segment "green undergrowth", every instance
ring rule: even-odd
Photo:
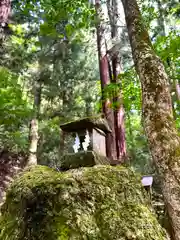
[[[12,185],[8,192],[6,201],[2,209],[2,213],[0,225],[1,227],[0,240],[94,240],[98,239],[105,240],[126,240],[130,239],[147,240],[151,239],[156,240],[166,239],[164,231],[159,225],[155,216],[149,206],[140,182],[140,178],[132,170],[123,167],[101,166],[89,168],[82,168],[61,173],[44,166],[37,166],[28,169],[19,176]]]

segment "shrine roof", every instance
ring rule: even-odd
[[[107,122],[104,118],[97,116],[99,117],[89,117],[81,119],[79,119],[75,121],[66,123],[67,124],[60,125],[61,129],[66,132],[76,132],[80,130],[86,129],[90,129],[97,128],[101,130],[106,133],[111,132],[111,130]]]

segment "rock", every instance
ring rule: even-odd
[[[148,204],[148,199],[146,199],[146,194],[141,185],[140,176],[138,176],[130,169],[120,166],[116,167],[108,166],[97,166],[89,168],[82,168],[60,173],[47,167],[40,166],[32,167],[20,174],[18,178],[13,183],[7,194],[6,201],[2,208],[2,214],[0,222],[1,229],[0,238],[2,240],[73,240],[83,240],[87,239],[98,240],[126,240],[130,239],[145,240],[160,240],[167,239],[164,231],[159,224],[153,212]]]
[[[63,156],[62,157],[60,160],[60,169],[63,170],[73,169],[81,167],[92,167],[95,165],[108,165],[110,164],[108,159],[104,156],[102,156],[98,154],[94,151],[85,151],[87,152],[81,151],[83,152],[74,153],[70,153]]]

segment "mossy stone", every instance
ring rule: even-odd
[[[162,229],[147,202],[146,195],[141,186],[140,177],[135,174],[132,170],[121,166],[116,167],[108,166],[98,166],[90,168],[86,168],[76,169],[60,173],[47,167],[39,166],[30,168],[22,173],[14,182],[8,192],[6,201],[2,209],[0,240],[98,240],[126,240],[130,239],[147,240],[161,240],[166,239],[164,230]]]
[[[95,165],[108,165],[110,164],[108,159],[104,156],[102,156],[98,154],[94,151],[81,151],[83,152],[74,153],[70,153],[63,156],[60,160],[60,169],[63,170],[73,169],[81,167],[91,167]]]

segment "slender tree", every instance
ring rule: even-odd
[[[8,26],[9,18],[11,11],[11,4],[10,0],[1,0],[0,3],[0,54],[4,53],[3,52],[3,45],[2,47],[4,40],[5,42],[5,37],[8,31]]]
[[[163,11],[162,1],[161,0],[157,0],[157,1],[159,16],[157,20],[158,24],[158,31],[159,29],[158,33],[159,35],[164,36],[166,35],[165,26],[165,21]]]
[[[180,109],[180,85],[176,76],[176,70],[175,65],[173,60],[169,55],[166,60],[168,65],[170,68],[171,81],[170,79],[171,88],[172,92],[175,92],[175,98],[172,98],[172,100],[174,116],[176,119],[177,113],[175,107],[174,108],[175,102],[179,105],[177,106],[178,112]],[[159,16],[157,20],[158,26],[158,35],[163,37],[167,36],[166,31],[166,19],[165,12],[166,12],[164,8],[163,7],[163,1],[161,0],[155,0],[157,1]]]
[[[135,66],[141,82],[142,87],[143,109],[143,117],[145,130],[149,143],[151,153],[162,178],[162,188],[165,202],[172,225],[173,231],[173,236],[175,240],[180,240],[180,197],[180,139],[173,118],[171,98],[169,86],[169,80],[162,63],[158,56],[154,52],[148,33],[144,25],[136,0],[122,0],[124,8],[128,32]]]
[[[41,99],[43,76],[43,71],[44,70],[40,69],[40,73],[38,78],[37,79],[34,84],[34,100],[33,113],[33,117],[30,123],[29,134],[29,143],[30,141],[29,150],[28,165],[33,165],[37,164],[37,152],[39,136],[38,133],[38,125],[39,115],[40,111]],[[40,66],[41,68],[41,65]]]
[[[95,2],[95,6],[97,15],[98,22],[97,27],[97,44],[98,48],[99,64],[100,74],[101,84],[102,94],[106,85],[107,86],[110,82],[107,54],[106,42],[105,33],[105,26],[103,22],[103,11],[101,7],[101,2],[100,0],[96,0]],[[112,133],[107,134],[106,138],[107,154],[107,155],[110,159],[115,160],[117,159],[116,144],[115,132],[114,125],[114,117],[113,110],[110,106],[110,99],[103,99],[103,112],[112,131]]]
[[[115,128],[116,142],[117,158],[121,160],[121,161],[125,159],[126,155],[126,147],[125,136],[124,115],[124,110],[122,102],[122,95],[121,90],[118,94],[118,96],[114,96],[113,101],[115,103],[114,112],[114,124]],[[119,37],[120,40],[120,33],[118,25],[118,20],[120,15],[118,7],[118,1],[116,0],[108,0],[107,3],[109,19],[110,19],[111,35],[112,42],[113,41],[117,41]],[[111,78],[111,82],[115,84],[119,83],[118,82],[118,75],[122,72],[121,57],[120,49],[116,50],[118,51],[112,51],[110,55],[111,61],[112,70],[110,73],[112,74]]]
[[[0,21],[1,27],[4,31],[8,23],[11,10],[11,4],[10,0],[1,0],[0,3]]]

